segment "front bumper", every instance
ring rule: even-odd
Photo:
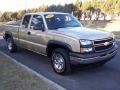
[[[103,52],[95,53],[84,54],[74,53],[70,53],[70,58],[71,64],[79,64],[77,63],[82,64],[89,64],[98,62],[106,60],[109,60],[116,55],[117,51],[117,45],[116,45],[111,49]]]

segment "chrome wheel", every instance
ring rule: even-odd
[[[67,53],[69,53],[66,49],[60,48],[55,49],[52,53],[51,58],[51,64],[53,69],[57,74],[64,75],[70,73],[71,71],[70,63],[69,58],[69,54]]]
[[[13,45],[12,41],[9,41],[8,44],[8,49],[11,50],[12,50],[12,43]]]
[[[12,38],[8,38],[7,41],[7,47],[9,51],[9,52],[13,53],[17,51],[17,47],[14,43],[13,39]]]
[[[54,53],[52,57],[52,60],[54,68],[57,72],[61,72],[64,71],[65,65],[65,61],[62,55],[58,53]]]

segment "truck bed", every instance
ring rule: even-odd
[[[20,26],[21,20],[17,21],[11,21],[5,24],[8,25]]]
[[[18,22],[19,21],[15,22],[9,22],[5,24],[1,25],[0,26],[0,30],[1,36],[3,34],[7,31],[9,31],[9,32],[17,34],[20,26],[20,21]],[[3,35],[3,36],[4,36],[5,35]]]

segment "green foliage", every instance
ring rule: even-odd
[[[84,12],[86,10],[91,7],[92,7],[91,2],[89,1],[84,1],[86,2],[82,3],[81,8]]]
[[[18,11],[17,17],[19,21],[26,12],[26,10],[22,10]]]
[[[1,21],[6,21],[4,22],[8,21],[11,21],[11,18],[12,12],[4,12],[4,13],[1,18]]]
[[[77,0],[74,6],[74,10],[80,10],[82,5],[82,2],[78,1],[80,0]]]
[[[117,0],[116,4],[117,3],[115,6],[115,10],[114,8],[116,14],[120,15],[120,0]]]
[[[18,13],[16,12],[14,12],[14,14],[13,12],[11,16],[12,20],[17,20],[18,18],[17,17]]]

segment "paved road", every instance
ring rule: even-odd
[[[95,68],[91,67],[86,67],[74,66],[72,74],[71,74],[67,76],[62,76],[55,74],[50,65],[50,62],[48,62],[49,60],[45,57],[34,53],[26,50],[19,50],[19,52],[12,54],[7,51],[5,44],[5,43],[1,38],[0,43],[0,50],[18,61],[32,69],[48,78],[49,79],[59,84],[69,90],[120,90],[120,48],[117,55],[113,60],[112,60],[104,65],[105,66]]]

